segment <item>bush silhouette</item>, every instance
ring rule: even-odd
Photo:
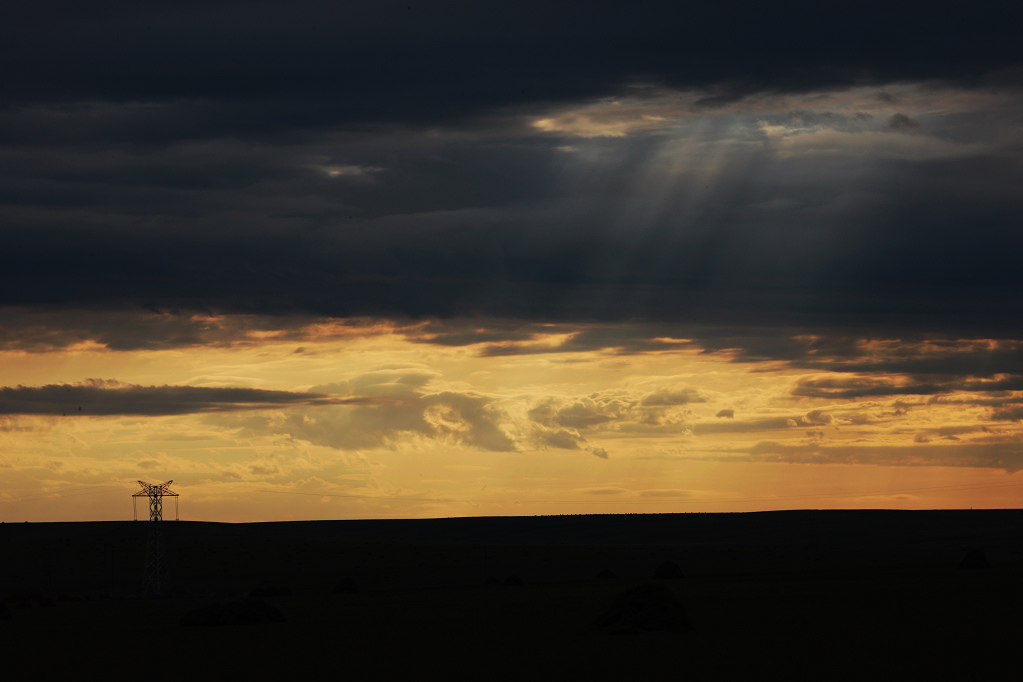
[[[592,628],[615,634],[626,634],[647,631],[662,631],[677,632],[688,630],[691,626],[689,619],[674,593],[665,586],[647,583],[618,594],[610,608],[592,623]]]
[[[979,548],[970,548],[958,567],[961,569],[990,569],[992,567],[983,550]]]

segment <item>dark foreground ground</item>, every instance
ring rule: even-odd
[[[345,521],[245,524],[163,522],[171,584],[162,598],[141,599],[148,522],[0,524],[0,646],[2,671],[35,671],[34,677],[55,677],[62,672],[171,679],[223,675],[261,679],[314,674],[357,679],[410,675],[462,679],[640,679],[655,675],[691,679],[745,679],[774,674],[789,679],[978,679],[1016,671],[1023,634],[1023,511],[804,511],[745,514],[686,514],[449,519],[417,521]],[[666,631],[594,626],[622,592],[649,582],[677,596],[690,626]],[[285,622],[189,627],[180,622],[196,610],[237,600],[257,592]],[[980,549],[990,568],[960,568],[971,548]],[[685,576],[671,579],[653,577],[663,561],[675,562]]]

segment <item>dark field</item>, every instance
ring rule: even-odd
[[[782,675],[787,679],[941,679],[1015,676],[1023,628],[1023,511],[810,511],[762,513],[481,518],[410,521],[341,521],[247,524],[164,522],[171,588],[160,599],[140,599],[148,522],[0,524],[0,593],[8,607],[0,625],[4,670],[34,670],[42,678],[70,671],[164,679],[219,675],[288,678],[307,673],[360,678],[398,673],[455,678],[546,678],[636,679],[655,675],[695,679]],[[688,629],[666,631],[592,626],[622,592],[651,581],[675,594],[689,621]],[[285,622],[186,627],[179,624],[188,613],[261,591]],[[990,568],[959,568],[971,548],[981,548]],[[673,561],[685,575],[678,579],[653,579],[663,561]],[[356,591],[334,591],[341,580]]]

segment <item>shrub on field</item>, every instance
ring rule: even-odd
[[[646,631],[659,631],[678,632],[688,630],[691,626],[689,619],[674,593],[666,587],[651,583],[647,583],[618,594],[615,598],[612,606],[592,623],[592,628],[614,634],[628,634]]]
[[[958,567],[961,569],[988,569],[992,567],[983,550],[979,548],[970,548]]]

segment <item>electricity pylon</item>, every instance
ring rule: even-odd
[[[167,496],[178,498],[178,494],[171,491],[168,486],[174,481],[171,480],[161,484],[149,484],[139,480],[142,490],[133,494],[133,505],[137,503],[137,498],[144,497],[149,497],[150,522],[147,540],[145,585],[143,595],[147,597],[159,596],[167,585],[168,569],[162,535],[162,511],[162,497]],[[137,505],[135,511],[135,520],[137,520]]]

